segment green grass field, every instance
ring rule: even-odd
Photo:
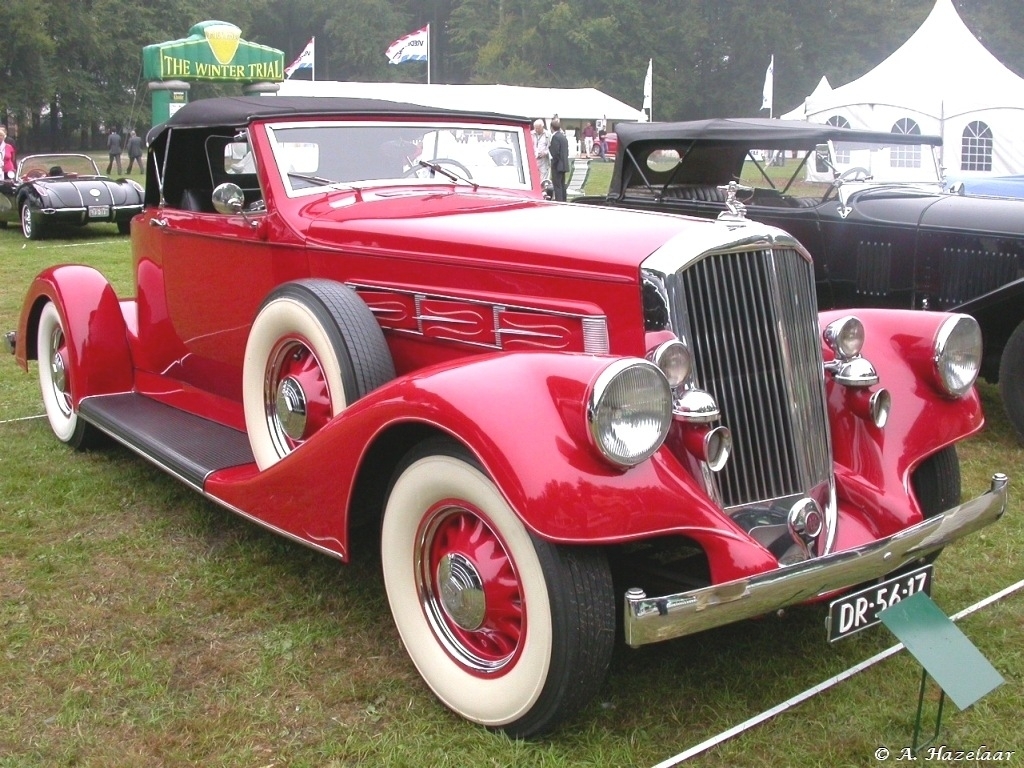
[[[272,535],[207,501],[124,449],[72,453],[54,439],[41,415],[37,379],[6,357],[0,368],[0,768],[155,766],[338,768],[345,766],[594,766],[651,766],[831,677],[894,644],[888,631],[878,627],[829,647],[825,640],[825,607],[814,606],[638,650],[618,648],[601,695],[577,718],[547,740],[521,744],[466,723],[437,704],[404,653],[388,612],[373,537],[355,541],[353,563],[344,565]],[[878,746],[897,752],[911,742],[920,671],[904,652],[685,764],[697,766],[874,766]],[[1021,483],[1024,453],[1011,436],[993,387],[981,387],[989,425],[961,449],[965,496],[984,492],[994,470],[1011,477],[1011,505],[1004,520],[946,551],[936,564],[934,599],[949,615],[1024,577]],[[1007,683],[963,713],[947,703],[940,742],[954,749],[1020,750],[1024,705],[1024,594],[1019,593],[968,617],[959,625],[1005,677]],[[61,262],[89,263],[108,275],[120,295],[131,295],[130,244],[110,226],[78,231],[65,238],[26,243],[16,229],[0,230],[0,331],[15,328],[25,288],[39,269]]]

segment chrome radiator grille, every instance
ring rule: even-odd
[[[693,349],[697,384],[715,396],[722,413],[721,422],[733,432],[734,452],[726,467],[716,476],[723,506],[731,508],[805,493],[831,476],[831,452],[824,398],[822,366],[812,265],[791,248],[760,249],[707,255],[675,273],[676,284],[670,292],[674,325],[682,331]]]

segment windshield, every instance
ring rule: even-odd
[[[528,190],[533,188],[524,145],[526,131],[517,127],[480,124],[430,123],[335,122],[278,124],[268,128],[279,173],[291,196],[310,194],[330,186],[347,187],[389,183],[425,183],[497,186],[503,188]]]
[[[863,169],[874,182],[941,183],[940,170],[935,147],[929,144],[895,144],[852,142],[833,142],[832,147],[832,162],[839,175],[846,173],[848,177],[854,176],[854,169]]]
[[[926,184],[942,186],[941,173],[936,147],[926,143],[910,144],[855,142],[829,142],[812,149],[790,150],[749,150],[740,178],[742,184],[774,193],[820,199],[834,190],[836,179],[846,184],[862,183],[875,184]]]

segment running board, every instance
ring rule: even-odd
[[[243,432],[166,405],[138,393],[125,393],[88,397],[79,403],[79,417],[199,491],[203,491],[205,480],[211,473],[224,468],[255,463],[247,435]]]

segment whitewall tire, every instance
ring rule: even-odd
[[[425,682],[446,706],[471,721],[524,738],[544,733],[578,710],[595,693],[605,675],[613,646],[615,614],[610,574],[604,555],[598,548],[557,547],[534,536],[526,528],[487,475],[451,441],[430,441],[414,451],[398,470],[385,505],[381,545],[384,580],[392,613],[405,647]]]
[[[37,331],[37,357],[39,382],[45,413],[52,431],[59,440],[76,448],[86,448],[97,435],[95,429],[80,419],[73,406],[68,341],[59,312],[53,302],[47,302],[41,311]]]
[[[280,286],[267,297],[254,322],[246,346],[243,367],[243,403],[246,427],[256,463],[262,470],[270,467],[304,443],[355,400],[394,377],[394,368],[381,330],[368,308],[352,290],[328,280],[304,280]]]

